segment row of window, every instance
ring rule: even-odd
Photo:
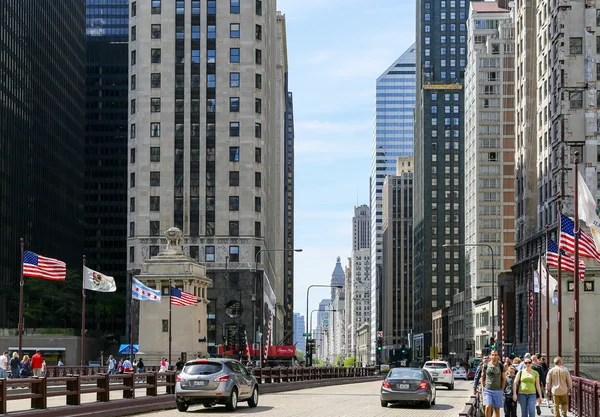
[[[160,221],[149,221],[149,236],[161,236],[161,230]],[[228,236],[240,236],[239,231],[239,221],[229,221],[229,229]],[[262,237],[261,230],[261,222],[256,221],[255,226],[254,237]],[[135,237],[135,222],[129,222],[129,237]],[[230,262],[238,262],[230,257]],[[206,259],[207,262],[212,262],[208,259]],[[209,255],[208,250],[205,254]],[[154,256],[152,252],[150,256]]]
[[[162,10],[162,0],[151,0],[151,14],[161,14]],[[240,14],[240,0],[230,0],[230,14]],[[200,15],[200,0],[191,0],[191,9],[192,15]],[[185,13],[185,0],[176,0],[176,14],[181,15]],[[216,14],[216,0],[208,0],[207,5],[207,13],[214,15]],[[262,6],[262,0],[255,0],[255,14],[261,16],[263,11]],[[131,16],[134,17],[137,15],[137,2],[135,1],[131,3]],[[96,3],[100,5],[105,3]],[[98,1],[100,0],[93,0]]]
[[[230,87],[235,88],[240,88],[240,72],[230,72]],[[151,73],[151,88],[156,89],[161,88],[161,73]],[[207,88],[216,88],[216,74],[207,74]],[[200,75],[192,75],[191,88],[200,88]],[[262,75],[256,72],[255,77],[255,89],[262,89]],[[176,87],[184,88],[184,75],[176,75]],[[131,90],[136,90],[137,86],[137,78],[135,74],[131,76]],[[132,65],[136,64],[132,54]],[[258,109],[262,107],[254,107]]]
[[[161,122],[150,122],[150,137],[161,137]],[[229,137],[240,137],[240,122],[230,122],[229,127]],[[255,122],[255,128],[254,130],[255,138],[262,138],[262,124],[259,122]],[[136,123],[132,123],[130,127],[130,139],[136,139]],[[194,133],[190,136],[195,137],[198,135]]]
[[[446,0],[442,0],[440,3],[440,8],[445,9],[449,3],[449,8],[455,8],[457,3],[455,0],[451,0],[448,2]],[[461,8],[465,8],[466,4],[466,0],[459,0],[459,7]],[[427,10],[431,9],[431,3],[426,1],[425,5],[425,9]]]

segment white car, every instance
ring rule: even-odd
[[[462,379],[467,380],[467,372],[465,368],[463,367],[453,367],[452,370],[454,378],[455,379]]]
[[[431,375],[436,385],[444,385],[450,390],[454,390],[454,376],[452,370],[447,362],[439,361],[426,361],[423,368],[427,370]]]

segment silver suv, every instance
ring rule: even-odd
[[[454,376],[452,371],[448,363],[443,361],[426,361],[423,368],[427,370],[430,374],[432,376],[433,380],[436,385],[444,385],[450,390],[454,390]]]
[[[176,378],[175,392],[177,409],[181,412],[185,412],[191,404],[202,404],[206,407],[211,407],[216,404],[224,404],[229,411],[235,411],[239,401],[247,401],[250,407],[256,407],[258,403],[259,390],[257,381],[238,360],[210,358],[188,361],[181,372]]]

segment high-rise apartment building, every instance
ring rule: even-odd
[[[358,250],[368,248],[370,247],[370,207],[364,204],[359,206],[354,207],[354,214],[352,222],[353,233],[352,248],[354,250]]]
[[[375,362],[375,355],[376,331],[380,329],[381,318],[378,312],[380,285],[383,264],[382,251],[381,225],[382,221],[382,187],[386,175],[395,175],[398,156],[409,156],[413,154],[414,140],[414,113],[416,86],[415,64],[416,60],[416,48],[413,44],[376,80],[376,90],[375,128],[372,143],[372,154],[370,180],[369,187],[371,216],[370,231],[371,269],[371,313],[370,326],[372,346],[371,353],[371,360]]]
[[[206,265],[215,286],[209,290],[209,325],[208,344],[211,353],[222,343],[223,335],[235,333],[241,324],[251,343],[259,341],[254,337],[261,329],[263,336],[272,313],[274,318],[272,344],[292,337],[293,325],[286,281],[290,281],[285,269],[294,253],[286,250],[286,217],[285,170],[290,164],[285,151],[291,106],[286,89],[287,70],[285,18],[275,11],[275,0],[259,0],[247,5],[235,0],[225,3],[214,1],[155,1],[131,4],[129,53],[130,67],[129,151],[135,162],[129,164],[129,188],[128,269],[138,269],[143,261],[161,251],[163,232],[173,226],[182,230],[184,251]],[[167,289],[167,283],[149,283]]]
[[[294,313],[294,321],[293,328],[294,334],[293,345],[298,349],[305,353],[306,343],[306,338],[302,336],[306,329],[305,317],[298,313]]]
[[[2,78],[0,85],[0,197],[2,203],[0,214],[0,321],[0,327],[17,328],[21,262],[19,258],[19,239],[23,237],[26,249],[66,261],[68,269],[80,269],[83,255],[83,212],[85,89],[85,2],[72,0],[49,2],[30,0],[6,0],[0,8],[0,71]]]
[[[441,1],[417,0],[417,92],[415,114],[414,226],[414,283],[415,357],[420,360],[430,355],[432,312],[451,305],[453,295],[463,288],[464,266],[464,252],[461,248],[445,249],[442,245],[464,243],[464,228],[462,222],[464,215],[463,193],[464,189],[464,103],[463,84],[467,55],[467,33],[466,22],[470,2],[466,0],[447,0]]]
[[[413,173],[408,170],[408,166],[412,166],[412,157],[399,158],[398,175],[387,175],[384,183],[382,197],[382,219],[383,255],[383,272],[381,297],[383,344],[383,353],[386,358],[390,349],[400,349],[402,345],[408,346],[412,344],[411,340],[413,325],[413,200]],[[405,171],[401,172],[403,161],[405,165]]]
[[[508,9],[500,8],[497,2],[472,2],[467,25],[469,52],[465,75],[465,182],[464,205],[465,214],[464,229],[466,245],[485,245],[465,248],[465,289],[465,307],[466,312],[464,332],[454,335],[453,350],[461,357],[466,357],[467,341],[472,354],[480,354],[489,341],[492,322],[499,323],[498,276],[503,272],[510,271],[514,261],[514,212],[515,204],[514,181],[514,100],[514,23]],[[500,330],[496,324],[495,330]]]
[[[87,1],[86,6],[86,139],[85,162],[86,166],[84,215],[85,219],[85,252],[86,266],[116,278],[119,297],[112,301],[120,303],[114,307],[129,314],[126,279],[127,258],[126,245],[127,219],[127,182],[128,146],[128,80],[129,0],[109,2]],[[130,323],[125,314],[106,315],[104,322],[96,323],[97,317],[91,313],[85,322],[92,328],[100,328],[113,334],[130,334],[125,329]],[[90,291],[87,296],[90,303],[103,296]]]

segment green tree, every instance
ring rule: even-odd
[[[342,356],[340,355],[338,355],[335,360],[333,364],[334,366],[339,367],[343,366],[344,362],[344,360]]]
[[[312,365],[316,367],[323,367],[325,365],[324,361],[318,358],[313,358],[312,361]]]
[[[344,361],[344,367],[348,368],[356,366],[355,365],[355,359],[354,357],[350,357]]]

